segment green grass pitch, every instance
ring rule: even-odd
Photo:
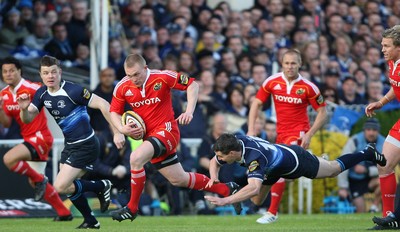
[[[265,225],[261,225],[255,222],[260,215],[234,216],[166,216],[151,217],[139,216],[133,222],[127,221],[120,222],[114,221],[108,217],[97,217],[101,224],[101,230],[109,232],[137,231],[140,232],[187,232],[224,231],[228,232],[243,231],[270,231],[277,232],[286,231],[290,232],[301,231],[307,232],[312,231],[330,231],[334,232],[355,231],[365,231],[374,225],[371,219],[374,215],[379,216],[381,214],[326,214],[302,215],[294,214],[292,215],[282,214],[276,223]],[[76,231],[75,228],[82,223],[82,217],[75,217],[73,221],[69,222],[53,222],[51,218],[35,218],[25,219],[21,218],[7,219],[0,219],[0,231],[5,232],[13,231],[20,232],[24,231],[51,232]]]

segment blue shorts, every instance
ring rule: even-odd
[[[313,179],[317,176],[320,164],[318,158],[301,147],[297,145],[285,145],[279,144],[288,148],[294,152],[297,158],[298,162],[298,166],[294,171],[289,174],[285,175],[281,172],[288,170],[280,170],[278,166],[271,172],[267,179],[263,181],[263,185],[271,185],[277,182],[280,178],[291,179],[295,179],[299,178],[303,176],[308,178]],[[281,165],[285,167],[296,167],[295,159],[293,159],[293,154],[289,151],[285,149],[281,149],[285,156],[282,164]]]
[[[94,164],[100,152],[100,146],[98,138],[95,135],[90,138],[82,142],[74,144],[65,144],[65,147],[61,154],[60,163],[69,165],[76,168],[81,169],[88,171],[93,171]]]

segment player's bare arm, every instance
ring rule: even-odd
[[[31,99],[30,95],[26,94],[21,94],[21,95],[17,97],[17,101],[20,108],[20,115],[22,122],[27,123],[25,124],[32,122],[35,117],[39,114],[39,112],[35,106],[30,105]]]
[[[248,180],[248,184],[241,189],[236,193],[227,197],[223,198],[212,196],[205,196],[205,200],[206,198],[211,203],[215,205],[222,206],[229,204],[240,202],[251,198],[257,196],[260,192],[262,185],[262,181],[258,179],[253,178],[249,178]]]
[[[220,183],[218,175],[219,174],[220,166],[217,162],[215,157],[214,157],[210,160],[209,169],[210,179],[206,186],[207,187],[211,187],[213,184]]]
[[[198,82],[197,84],[194,80],[187,89],[187,104],[186,111],[179,116],[176,120],[177,120],[179,124],[183,125],[187,125],[188,124],[192,121],[193,117],[193,113],[195,109],[198,97],[198,93],[199,89]]]
[[[109,111],[110,105],[107,101],[100,97],[95,94],[92,94],[92,99],[89,104],[88,106],[91,108],[99,109],[102,113],[104,117],[111,126],[111,129],[114,135],[113,139],[114,143],[118,149],[119,149],[123,148],[125,141],[125,136],[121,133],[120,133],[118,129],[114,127],[111,121],[110,115]]]
[[[4,100],[3,102],[3,98],[4,97],[0,96],[0,124],[7,128],[10,127],[11,123],[11,118],[4,112],[3,108]]]
[[[390,89],[383,98],[376,102],[375,102],[368,104],[366,108],[365,109],[365,113],[367,117],[371,117],[376,114],[375,113],[374,111],[383,107],[383,106],[391,101],[396,98],[393,88],[391,87]]]
[[[263,102],[256,98],[255,97],[251,105],[248,118],[248,130],[247,135],[252,136],[256,136],[255,129],[255,124],[257,117],[258,113],[261,109]]]
[[[306,149],[308,149],[312,137],[318,130],[322,128],[325,123],[326,123],[328,118],[327,114],[327,110],[325,106],[324,106],[317,109],[317,115],[315,120],[312,126],[308,132],[303,135],[302,140],[301,146]]]

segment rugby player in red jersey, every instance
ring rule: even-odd
[[[185,172],[180,163],[176,154],[176,148],[180,140],[180,135],[178,124],[186,125],[191,122],[198,97],[198,84],[191,78],[184,74],[168,70],[153,70],[148,68],[143,57],[137,54],[131,54],[125,60],[124,67],[126,75],[115,87],[110,109],[112,123],[120,132],[128,136],[137,137],[144,131],[141,127],[133,128],[128,124],[122,126],[121,117],[124,111],[125,102],[129,104],[134,112],[141,116],[146,126],[146,133],[143,138],[144,142],[130,155],[131,175],[131,195],[130,200],[126,206],[111,213],[112,219],[120,221],[128,219],[133,220],[137,217],[139,200],[143,190],[146,178],[144,164],[150,161],[167,180],[175,186],[184,187],[197,190],[202,190],[217,193],[223,196],[227,196],[237,191],[238,185],[232,182],[225,184],[219,183],[218,179],[212,180],[215,184],[210,187],[205,187],[210,180],[207,176],[197,173]],[[175,118],[172,106],[171,89],[186,91],[188,100],[185,112]],[[240,212],[240,203],[236,208],[236,212]]]
[[[382,203],[382,210],[383,218],[375,217],[372,219],[377,225],[370,229],[375,230],[385,230],[400,229],[400,202],[395,207],[396,187],[396,177],[394,171],[395,167],[400,163],[400,120],[398,120],[392,127],[389,132],[384,143],[382,152],[387,160],[387,164],[383,167],[378,166]],[[387,74],[391,88],[379,101],[371,103],[365,108],[365,112],[368,117],[372,117],[375,113],[375,110],[381,109],[386,104],[395,99],[400,100],[400,25],[397,25],[384,31],[382,35],[382,40],[381,42],[383,55],[388,64],[388,70]]]
[[[31,185],[35,188],[35,193],[34,200],[39,201],[43,198],[52,205],[58,216],[54,217],[54,221],[69,221],[73,219],[71,213],[64,205],[54,187],[49,183],[47,178],[44,174],[47,159],[53,143],[53,137],[47,125],[47,120],[44,110],[35,119],[35,120],[28,124],[22,122],[20,116],[20,108],[17,102],[17,97],[22,94],[34,95],[40,85],[24,79],[21,74],[21,65],[19,61],[12,57],[6,57],[2,63],[2,73],[3,81],[8,85],[1,90],[0,99],[0,123],[6,127],[10,127],[13,118],[19,124],[24,142],[15,146],[6,153],[3,158],[5,166],[13,172],[27,176]]]
[[[291,49],[285,52],[282,59],[282,64],[283,72],[278,73],[271,76],[266,79],[257,93],[255,99],[250,108],[248,122],[248,131],[247,135],[255,136],[255,123],[258,113],[262,106],[268,99],[271,95],[276,110],[277,132],[277,138],[276,143],[280,143],[290,145],[299,145],[306,149],[309,147],[311,137],[323,126],[327,119],[326,104],[317,86],[300,75],[299,71],[302,62],[300,53],[296,50]],[[271,189],[271,204],[266,214],[257,220],[258,223],[265,224],[271,223],[277,220],[277,215],[278,209],[285,187],[285,182],[283,178],[273,185]],[[318,112],[315,121],[311,127],[307,113],[307,108],[309,104]]]

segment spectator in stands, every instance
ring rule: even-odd
[[[203,49],[197,54],[198,68],[198,72],[200,72],[204,70],[211,70],[214,74],[215,72],[215,61],[213,57],[213,52],[205,49]],[[193,75],[198,77],[198,73],[197,73]]]
[[[126,55],[122,47],[122,42],[117,38],[111,38],[109,41],[109,49],[108,66],[114,69],[118,80],[122,79],[125,76],[124,69],[123,65],[125,60]]]
[[[230,79],[238,74],[238,69],[236,65],[236,57],[234,53],[229,49],[225,49],[221,51],[221,58],[220,65],[219,69],[223,69],[229,73]]]
[[[241,36],[241,32],[240,25],[236,22],[229,22],[227,25],[226,29],[224,34],[226,38],[230,38],[231,37],[236,36],[240,37]],[[230,43],[225,43],[228,44]]]
[[[31,0],[21,0],[18,5],[18,9],[20,10],[21,14],[21,25],[22,25],[30,32],[28,33],[33,33],[33,26],[34,22],[33,11],[33,5]]]
[[[139,22],[142,27],[145,26],[149,28],[151,33],[151,40],[156,41],[156,33],[155,29],[156,25],[154,15],[155,15],[153,7],[149,5],[144,5],[140,10],[139,18]]]
[[[227,38],[227,48],[232,51],[235,57],[237,57],[246,50],[245,47],[243,39],[240,35],[234,35],[232,36]]]
[[[65,5],[60,9],[59,14],[59,21],[65,24],[67,24],[71,21],[72,17],[72,9],[70,5],[68,4],[66,5]]]
[[[24,38],[28,36],[30,34],[25,26],[21,25],[21,14],[19,10],[15,8],[11,8],[6,14],[4,20],[3,26],[0,30],[0,44],[4,44],[15,47],[15,46],[20,45],[23,43]]]
[[[60,22],[56,22],[52,27],[53,38],[44,46],[44,51],[62,61],[73,61],[75,58],[75,54],[72,45],[69,40],[68,37],[68,32],[65,24]],[[78,34],[75,31],[74,34]]]
[[[340,66],[340,70],[342,74],[348,74],[349,72],[349,68],[352,61],[350,50],[352,46],[352,42],[349,36],[342,34],[344,35],[339,35],[335,37],[335,40],[332,47],[335,52],[335,53],[330,59],[338,62]]]
[[[87,0],[74,0],[71,5],[72,7],[72,19],[67,23],[68,37],[69,40],[73,49],[75,50],[79,43],[89,44],[90,40],[89,35],[88,15],[89,13],[88,4],[89,4]]]
[[[254,54],[258,53],[258,52],[262,46],[262,35],[260,31],[255,27],[254,27],[249,31],[248,36],[248,44],[247,48],[250,55],[254,55]]]
[[[341,105],[363,104],[366,104],[367,102],[361,95],[357,93],[357,82],[355,78],[351,76],[346,76],[342,82],[341,90],[339,94],[339,101]]]
[[[183,46],[184,32],[180,26],[180,25],[175,23],[171,23],[167,25],[167,27],[169,35],[169,40],[160,51],[160,55],[161,59],[163,59],[169,54],[173,55],[178,58],[180,52],[183,50]]]
[[[358,63],[363,59],[365,59],[367,48],[368,48],[367,43],[364,38],[360,37],[358,37],[353,40],[353,44],[351,47],[351,51],[350,53],[352,57],[352,60],[356,61]]]
[[[357,93],[358,93],[363,97],[365,97],[367,90],[367,83],[369,78],[367,73],[363,69],[359,68],[357,68],[353,73],[353,75],[357,82]]]
[[[181,51],[180,56],[179,54],[178,70],[181,72],[183,72],[190,76],[192,76],[197,71],[195,58],[193,54],[193,53],[186,51]]]
[[[86,44],[80,43],[76,48],[76,52],[75,50],[76,55],[76,59],[72,61],[72,66],[75,67],[88,71],[90,71],[90,53],[89,46]]]
[[[223,44],[224,43],[226,38],[225,37],[222,32],[223,30],[223,24],[222,26],[223,21],[221,17],[221,16],[215,14],[209,19],[207,29],[213,32],[215,37],[215,42],[219,44]]]
[[[268,74],[265,65],[264,65],[260,63],[253,63],[252,67],[251,68],[251,73],[252,79],[254,83],[257,87],[258,88],[262,86],[262,84],[268,76]]]
[[[52,38],[50,29],[47,18],[40,17],[35,19],[34,26],[33,34],[31,34],[24,39],[24,45],[31,49],[40,51],[44,51],[43,50],[45,46]]]
[[[112,98],[112,94],[115,86],[116,76],[115,70],[114,69],[110,67],[106,67],[100,71],[99,83],[95,89],[94,88],[93,93],[101,97],[110,103]],[[102,114],[100,110],[88,108],[88,113],[90,117],[90,122],[93,128],[96,132],[107,130],[109,130],[109,125],[108,123]]]
[[[329,17],[327,17],[328,21],[327,23],[328,39],[329,44],[333,44],[334,43],[336,38],[343,33],[344,21],[340,14],[334,14]]]
[[[219,104],[221,107],[220,111],[225,111],[228,106],[228,99],[227,101],[230,84],[230,81],[228,72],[224,70],[219,70],[215,75],[215,82],[214,89],[211,95],[215,101],[219,102]]]
[[[216,41],[216,36],[214,32],[210,30],[206,30],[202,32],[200,39],[197,44],[196,49],[197,53],[198,52],[205,49],[213,52],[213,58],[217,61],[221,60],[220,55],[218,52],[221,47],[221,44]]]
[[[383,98],[384,88],[383,84],[381,81],[373,80],[369,80],[367,84],[367,90],[366,95],[365,97],[369,104],[370,103],[378,101]]]
[[[240,117],[246,118],[248,114],[248,109],[245,105],[244,100],[244,96],[243,87],[240,85],[235,85],[230,91],[228,94],[228,105],[227,112],[228,112]]]
[[[271,29],[272,31],[275,35],[277,42],[279,48],[283,47],[288,48],[292,45],[288,36],[286,33],[285,24],[285,17],[282,15],[274,15],[272,19]]]
[[[45,17],[48,23],[49,27],[50,28],[54,23],[58,21],[58,13],[54,10],[48,10],[45,15]]]
[[[361,213],[367,212],[365,198],[365,194],[370,192],[374,194],[374,200],[369,209],[370,212],[377,212],[381,209],[378,208],[380,203],[380,192],[378,176],[378,170],[376,164],[368,161],[364,161],[338,175],[338,185],[339,189],[338,196],[344,199],[350,198],[356,208],[356,212]],[[349,138],[342,151],[342,155],[360,150],[369,143],[375,143],[377,151],[382,151],[383,144],[385,140],[384,136],[380,134],[380,126],[379,121],[375,118],[368,118],[364,124],[363,131],[356,134]]]
[[[236,64],[237,69],[238,67],[238,72],[237,77],[235,81],[243,86],[243,88],[248,84],[254,83],[254,80],[252,79],[251,72],[252,64],[253,66],[251,54],[247,53],[243,53],[237,57]]]
[[[187,26],[185,32],[185,34],[187,34],[195,41],[199,40],[198,39],[198,31],[196,27],[195,27],[191,24],[192,20],[192,15],[189,7],[188,7],[184,5],[180,5],[177,10],[176,15],[176,16],[180,16],[185,18],[187,21]]]
[[[143,53],[142,51],[143,56],[147,61],[149,68],[156,69],[160,69],[162,66],[162,61],[159,55],[158,48],[157,44],[153,41],[146,41],[143,45]],[[172,69],[175,70],[177,69]]]
[[[267,140],[271,143],[275,143],[276,141],[277,134],[276,129],[276,123],[270,119],[267,119],[266,121],[264,130],[265,130],[267,136]]]
[[[335,69],[329,69],[324,75],[324,82],[322,86],[325,88],[329,87],[330,88],[336,89],[339,87],[340,81],[340,76],[339,72]]]

